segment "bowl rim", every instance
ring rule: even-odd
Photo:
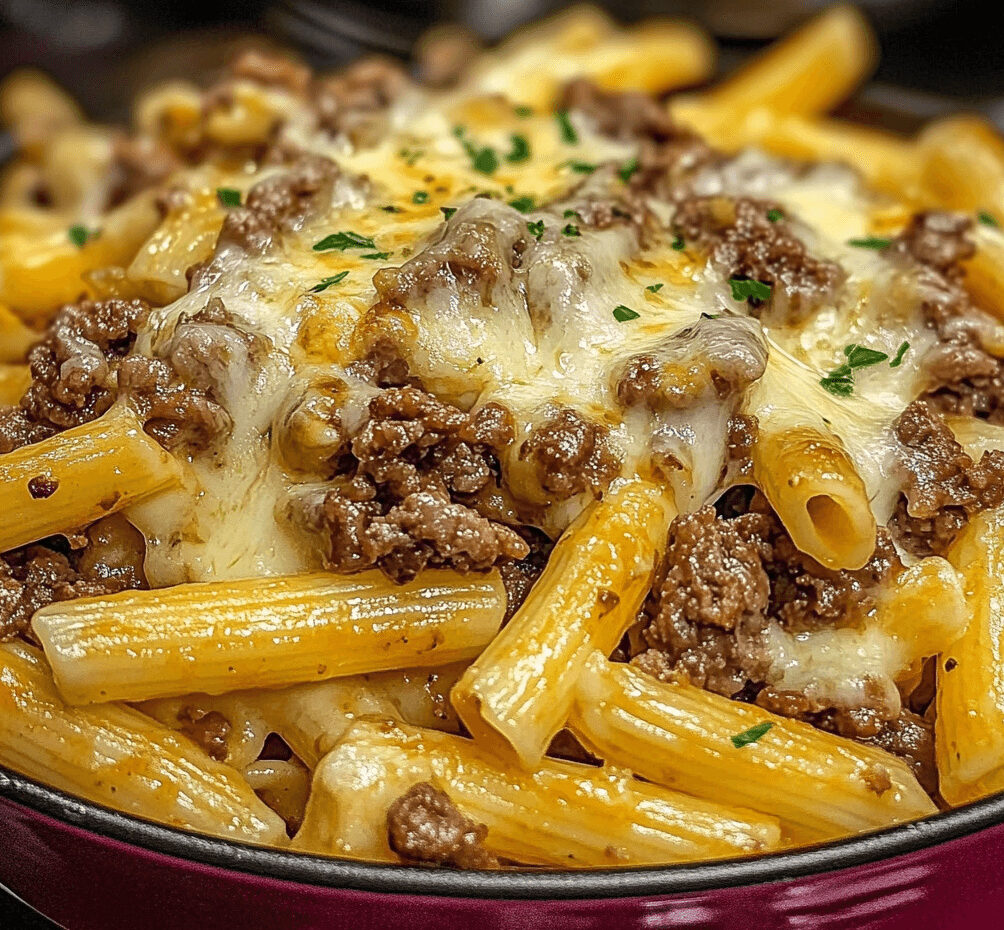
[[[808,877],[914,853],[961,838],[1004,823],[1004,791],[919,820],[860,835],[790,851],[773,852],[755,856],[655,867],[489,872],[418,868],[319,856],[264,847],[199,834],[148,821],[78,798],[0,766],[0,798],[78,829],[155,853],[205,866],[306,885],[373,893],[455,898],[543,900],[624,898],[689,893],[755,885]]]

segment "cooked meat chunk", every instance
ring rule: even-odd
[[[708,197],[690,197],[679,202],[673,221],[674,227],[687,243],[692,243],[708,250],[714,263],[728,279],[748,279],[771,285],[775,302],[778,294],[783,295],[787,317],[797,319],[809,312],[836,289],[843,282],[844,272],[838,264],[811,256],[803,242],[791,233],[785,220],[770,222],[767,214],[776,204],[746,198]],[[755,298],[749,298],[752,306],[759,305]]]
[[[427,782],[419,782],[390,805],[387,815],[388,842],[391,848],[407,863],[431,866],[446,866],[462,869],[492,869],[498,867],[498,860],[485,849],[484,841],[488,831],[484,824],[477,824],[460,813],[447,794]]]
[[[0,556],[0,641],[6,641],[24,633],[34,612],[53,602],[114,593],[125,589],[145,587],[142,565],[144,546],[142,536],[121,517],[116,515],[97,522],[87,530],[85,548],[73,551],[55,539],[8,552]]]
[[[424,84],[431,87],[442,88],[453,86],[458,82],[468,64],[481,50],[482,43],[474,33],[464,27],[451,24],[432,28],[419,39],[415,51],[418,79]]]
[[[226,760],[228,753],[227,740],[232,728],[230,723],[224,715],[216,711],[205,711],[189,704],[179,711],[178,718],[182,723],[181,730],[207,753],[212,758],[218,761]]]
[[[910,404],[895,423],[895,434],[901,445],[901,465],[905,473],[904,489],[891,524],[902,545],[915,555],[941,554],[945,552],[974,513],[1004,503],[1004,452],[994,451],[985,453],[977,464],[964,451],[940,416],[924,400]]]
[[[249,49],[244,51],[231,63],[230,72],[234,78],[252,81],[261,85],[284,89],[294,94],[304,94],[308,89],[313,78],[310,68],[295,61],[287,53],[277,53],[260,49]]]
[[[503,560],[525,558],[530,548],[515,531],[481,515],[472,505],[477,494],[497,481],[496,453],[512,439],[513,427],[507,411],[492,403],[469,415],[417,389],[408,387],[388,389],[369,401],[369,418],[353,435],[349,451],[332,486],[317,500],[301,505],[299,514],[308,527],[328,537],[327,563],[335,571],[354,571],[377,566],[397,581],[408,581],[426,566],[449,566],[461,571],[484,570]]]
[[[219,245],[233,244],[251,253],[263,253],[281,230],[297,228],[311,211],[324,205],[324,192],[330,192],[331,185],[338,172],[337,165],[326,157],[310,154],[301,154],[288,171],[259,181],[249,190],[245,206],[228,210],[220,235]]]
[[[334,76],[316,80],[313,89],[314,104],[320,127],[335,134],[345,134],[356,146],[373,145],[383,134],[386,127],[386,110],[410,86],[410,81],[402,67],[390,59],[379,57],[371,57],[355,63]]]
[[[520,456],[535,465],[541,486],[557,499],[566,499],[585,490],[599,497],[619,473],[621,465],[620,457],[610,442],[607,428],[585,418],[575,410],[565,408],[535,427],[520,449]]]
[[[964,214],[931,211],[915,214],[906,228],[894,242],[893,250],[908,255],[915,261],[932,269],[950,280],[961,276],[961,262],[975,254],[975,244],[966,236],[972,227],[972,220]]]
[[[600,133],[614,138],[627,139],[647,138],[656,141],[663,142],[683,134],[684,130],[674,125],[666,108],[653,97],[639,92],[611,92],[605,91],[586,78],[578,78],[565,85],[560,102],[560,108],[578,110],[590,118]]]
[[[113,207],[120,204],[142,191],[161,185],[180,167],[180,161],[170,149],[154,140],[141,137],[129,137],[124,135],[115,139],[113,146],[113,155],[107,207]]]
[[[498,566],[507,595],[507,606],[504,620],[508,621],[521,606],[546,565],[554,544],[545,534],[531,527],[518,527],[517,530],[529,547],[530,553],[522,559],[501,561]]]

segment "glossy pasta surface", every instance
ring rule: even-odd
[[[127,127],[93,126],[43,74],[15,73],[0,88],[0,112],[20,146],[0,181],[0,764],[97,803],[202,833],[332,856],[460,869],[580,868],[668,864],[764,853],[906,823],[1004,788],[1004,151],[1000,134],[975,116],[938,120],[909,138],[829,116],[872,72],[877,44],[862,14],[837,5],[718,82],[713,42],[695,27],[662,19],[623,27],[591,7],[577,7],[481,50],[459,31],[427,37],[412,64],[363,60],[336,74],[315,74],[291,56],[246,50],[211,88],[178,81],[144,92]]]

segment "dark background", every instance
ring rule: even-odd
[[[270,0],[173,0],[169,2],[128,3],[121,0],[0,0],[0,78],[18,66],[39,66],[50,72],[76,96],[92,116],[105,120],[125,120],[131,99],[139,89],[166,77],[197,78],[217,67],[237,38],[258,33],[297,49],[314,67],[334,67],[368,51],[405,55],[416,37],[436,21],[459,21],[491,41],[517,25],[566,4],[549,0],[402,0],[390,3],[373,0]],[[963,107],[981,110],[1004,126],[1004,48],[997,34],[998,5],[932,0],[860,0],[881,35],[882,60],[875,80],[861,96],[861,110],[872,112],[895,110],[906,114],[905,123]],[[702,22],[722,41],[722,71],[825,3],[800,0],[665,0],[607,3],[620,19],[631,20],[658,13],[680,14]],[[55,925],[34,915],[0,890],[0,930],[47,930]],[[18,855],[0,844],[0,856]]]

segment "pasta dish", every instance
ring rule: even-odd
[[[623,28],[584,6],[479,51],[459,32],[429,35],[412,70],[377,58],[322,76],[284,55],[249,49],[209,88],[176,81],[143,92],[128,129],[94,125],[41,73],[16,72],[0,88],[0,110],[19,146],[0,191],[0,765],[89,801],[186,830],[316,854],[453,868],[597,867],[672,863],[770,852],[908,822],[1004,789],[1004,144],[992,127],[974,115],[935,120],[910,138],[829,115],[872,72],[876,40],[856,10],[835,6],[710,89],[715,48],[696,27],[658,19]]]

